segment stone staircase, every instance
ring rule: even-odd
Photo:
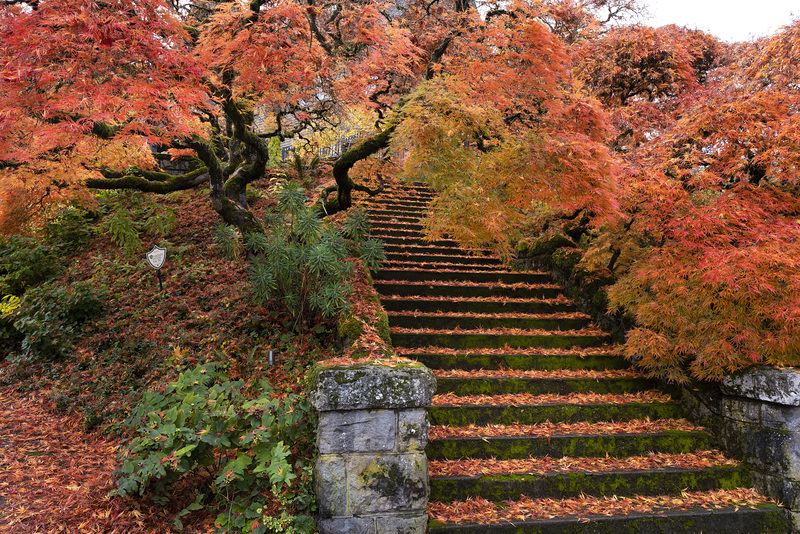
[[[452,240],[426,241],[419,222],[434,194],[422,184],[396,185],[368,201],[373,236],[384,240],[387,261],[373,279],[390,320],[392,339],[398,353],[422,362],[437,374],[438,390],[429,413],[432,427],[427,452],[431,470],[430,533],[749,533],[783,533],[791,530],[784,510],[751,490],[747,469],[713,449],[714,437],[684,419],[681,406],[629,368],[604,333],[595,329],[544,273],[509,272],[489,253],[468,254]]]

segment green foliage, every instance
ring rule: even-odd
[[[96,291],[91,282],[77,282],[70,285],[48,283],[38,286],[27,291],[18,308],[14,310],[15,319],[14,326],[23,337],[21,345],[22,352],[20,363],[40,359],[57,359],[63,357],[68,353],[75,338],[81,334],[87,321],[99,315],[103,307],[103,293]]]
[[[232,261],[238,260],[241,254],[241,235],[236,227],[222,223],[215,225],[212,240],[214,245],[222,256]]]
[[[48,243],[53,245],[64,251],[74,251],[88,243],[93,234],[93,224],[98,217],[98,213],[86,211],[75,207],[66,207],[58,212],[45,226],[44,231]]]
[[[292,394],[281,400],[271,398],[268,384],[257,399],[248,399],[243,381],[230,381],[217,364],[209,363],[180,374],[177,380],[168,384],[164,392],[148,391],[124,424],[138,434],[125,448],[117,472],[117,494],[122,496],[143,495],[149,490],[166,501],[174,490],[173,484],[181,477],[188,476],[205,482],[208,494],[198,493],[196,500],[176,516],[175,526],[181,528],[180,517],[194,510],[202,509],[206,501],[217,503],[219,513],[216,522],[221,532],[266,533],[311,533],[315,526],[310,514],[315,508],[311,484],[311,465],[295,460],[289,446],[310,448],[313,441],[313,411],[307,399]],[[267,511],[278,502],[281,515],[271,518]]]
[[[141,252],[143,248],[140,238],[142,234],[165,237],[173,230],[176,223],[176,216],[173,209],[161,205],[140,193],[121,192],[123,193],[107,193],[101,197],[103,211],[112,215],[103,219],[102,228],[110,233],[112,241],[123,250],[128,257]]]
[[[5,295],[0,302],[0,349],[8,351],[13,349],[22,339],[21,335],[14,327],[14,313],[21,303],[21,299],[13,295]]]
[[[139,233],[131,218],[131,213],[124,209],[119,209],[110,217],[105,222],[106,227],[111,234],[112,241],[124,251],[127,255],[131,256],[137,252],[141,247],[141,243],[139,239]]]
[[[304,326],[312,315],[318,315],[325,319],[331,319],[349,308],[347,298],[352,289],[347,280],[351,277],[353,266],[348,257],[359,256],[366,267],[376,269],[384,258],[382,246],[378,241],[367,239],[369,228],[365,213],[352,209],[338,230],[329,220],[319,220],[316,211],[305,206],[306,196],[304,190],[294,184],[286,184],[277,194],[279,216],[271,218],[267,236],[247,236],[247,248],[257,254],[251,265],[252,294],[257,303],[265,306],[278,304],[295,317],[297,326]]]
[[[58,249],[51,245],[43,243],[35,238],[13,235],[0,240],[0,293],[20,296],[29,288],[37,285],[57,274],[61,267],[56,259],[58,255]]]

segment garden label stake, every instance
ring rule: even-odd
[[[166,249],[156,246],[154,246],[152,250],[146,254],[149,265],[156,270],[160,289],[163,293],[163,286],[161,274],[161,268],[165,262],[166,254]]]

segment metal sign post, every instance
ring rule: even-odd
[[[149,265],[156,270],[160,289],[163,293],[163,286],[161,274],[161,270],[166,258],[166,249],[156,246],[154,246],[152,250],[146,255]]]

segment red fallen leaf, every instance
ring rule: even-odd
[[[602,394],[590,392],[586,393],[550,394],[535,395],[531,394],[469,395],[462,396],[451,393],[439,394],[434,396],[432,402],[433,406],[452,405],[511,405],[515,406],[524,405],[559,404],[617,404],[640,403],[657,403],[672,402],[672,398],[668,395],[656,390],[649,390],[635,393],[613,394]]]
[[[621,348],[617,345],[607,345],[607,346],[583,348],[579,347],[567,348],[541,348],[537,347],[523,348],[514,348],[510,347],[458,349],[436,346],[412,347],[396,347],[395,351],[399,354],[411,354],[415,353],[461,355],[500,355],[504,354],[519,355],[547,355],[551,356],[564,355],[576,355],[581,356],[598,355],[621,356]]]
[[[517,283],[481,282],[429,280],[425,281],[401,280],[394,280],[389,283],[396,285],[427,287],[431,285],[453,287],[475,287],[498,288],[540,289],[561,289],[561,286],[553,284],[530,284],[521,282]]]
[[[574,458],[570,457],[556,458],[547,457],[505,460],[487,459],[433,460],[429,462],[430,476],[487,476],[511,473],[540,474],[563,472],[599,472],[619,470],[647,470],[672,468],[687,469],[699,469],[711,467],[736,466],[740,463],[728,458],[721,452],[716,450],[709,450],[683,454],[651,453],[646,456],[636,456],[620,458]]]
[[[425,301],[464,302],[489,302],[512,303],[530,303],[553,304],[574,304],[571,300],[562,295],[551,298],[529,298],[495,297],[456,297],[440,296],[432,297],[425,295],[382,295],[381,300]]]
[[[679,505],[673,496],[596,497],[584,496],[576,498],[558,500],[552,499],[534,499],[524,496],[514,501],[503,501],[502,506],[479,497],[450,503],[434,502],[429,503],[427,511],[432,520],[452,524],[467,524],[474,523],[483,524],[512,523],[522,515],[530,519],[549,519],[557,517],[573,517],[589,519],[593,516],[603,516],[626,515],[632,513],[661,513],[674,509],[684,509],[690,507],[701,507],[707,509],[754,507],[771,501],[754,490],[747,488],[738,488],[731,490],[715,490],[704,492],[683,492]]]
[[[588,315],[578,312],[563,312],[534,314],[528,313],[485,313],[463,312],[405,312],[391,311],[386,313],[389,316],[406,316],[411,315],[415,316],[438,317],[458,317],[481,318],[535,318],[558,319],[589,319]]]
[[[410,328],[392,327],[389,332],[396,333],[427,334],[458,334],[481,335],[525,335],[548,336],[566,335],[581,336],[606,336],[606,333],[594,327],[572,330],[562,330],[528,329],[504,328],[491,328],[463,329],[459,328],[451,329],[418,328]]]
[[[522,370],[501,368],[497,370],[486,370],[434,369],[433,373],[438,378],[524,378],[547,379],[590,379],[594,380],[616,378],[638,378],[644,375],[628,369],[614,370],[563,369],[551,370]]]
[[[465,427],[432,426],[429,431],[429,439],[440,439],[452,437],[529,436],[548,437],[558,435],[581,435],[658,433],[668,431],[681,431],[688,432],[705,430],[684,419],[660,419],[655,421],[643,420],[634,420],[619,422],[600,422],[552,423],[548,421],[533,425],[492,425],[480,426],[472,425]]]

